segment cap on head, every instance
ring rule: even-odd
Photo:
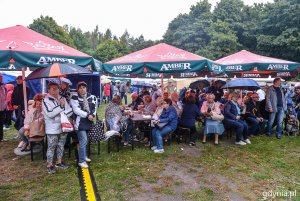
[[[82,81],[80,82],[78,82],[77,85],[77,89],[78,89],[82,86],[88,87],[87,86],[86,82]]]

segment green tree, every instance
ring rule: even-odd
[[[94,57],[99,60],[103,62],[107,62],[111,60],[122,56],[126,54],[128,54],[128,49],[127,49],[125,44],[117,40],[106,40],[104,41],[98,45],[94,54]]]
[[[91,55],[93,52],[90,41],[88,39],[85,34],[84,34],[80,28],[70,27],[69,30],[69,34],[70,36],[73,40],[78,50],[79,50],[86,53]]]
[[[201,49],[205,48],[209,41],[210,41],[209,28],[211,26],[212,22],[211,4],[206,0],[202,0],[195,5],[191,7],[189,14],[181,14],[169,23],[169,27],[164,36],[164,40],[163,41],[167,43],[186,50],[191,52],[195,52]]]
[[[32,24],[29,25],[29,28],[37,32],[47,36],[53,39],[72,47],[76,48],[76,47],[73,40],[72,39],[64,29],[63,27],[59,26],[53,18],[48,16],[40,16],[40,18],[34,20]]]
[[[238,39],[233,30],[231,30],[229,24],[226,22],[219,20],[212,24],[211,31],[210,30],[211,39],[206,48],[205,49],[201,49],[198,51],[196,53],[212,59],[217,59],[226,56],[235,52],[239,49],[241,45],[238,43]]]

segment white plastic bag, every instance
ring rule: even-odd
[[[69,120],[65,113],[63,112],[61,112],[61,124],[62,132],[72,132],[74,130],[74,126],[73,125]]]

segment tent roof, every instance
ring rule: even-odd
[[[20,25],[16,25],[16,26],[0,29],[0,50],[7,50],[7,51],[11,50],[23,52],[29,52],[33,53],[57,55],[69,56],[88,57],[92,57],[88,55],[66,45],[43,35],[25,27]]]
[[[241,51],[215,61],[216,62],[224,65],[239,64],[259,63],[292,63],[290,64],[296,63],[290,61],[273,58],[256,54],[253,53],[245,50],[241,50]]]
[[[112,64],[131,63],[152,62],[176,62],[181,61],[202,60],[208,60],[208,59],[175,47],[164,43],[160,43],[160,44],[155,45],[132,53],[122,57],[113,60],[106,63],[107,64]]]

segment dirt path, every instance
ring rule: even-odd
[[[140,201],[151,200],[169,201],[170,200],[174,201],[191,200],[238,200],[240,201],[247,200],[238,194],[239,189],[237,184],[225,177],[219,174],[210,174],[206,173],[205,169],[199,165],[197,168],[187,163],[178,163],[171,159],[173,158],[168,158],[163,171],[155,173],[151,173],[157,179],[153,181],[140,180],[140,187],[132,190],[129,194],[133,196],[128,197],[128,200]],[[193,157],[194,156],[201,154],[201,149],[192,147],[185,147],[181,149],[182,153]]]

